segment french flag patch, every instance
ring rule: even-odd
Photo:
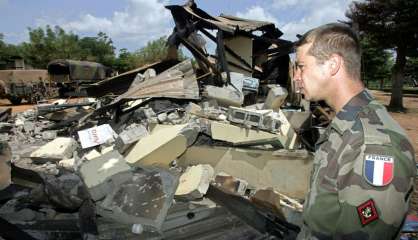
[[[367,181],[371,184],[375,186],[386,186],[392,181],[394,173],[394,159],[392,156],[372,154],[366,154],[365,156],[364,171],[364,175]]]

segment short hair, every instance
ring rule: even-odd
[[[305,33],[295,44],[295,49],[305,44],[312,43],[312,45],[308,51],[308,54],[315,57],[319,63],[323,63],[326,60],[333,54],[338,54],[344,59],[346,71],[352,77],[360,80],[361,62],[361,53],[359,40],[356,33],[351,28],[344,24],[338,23],[330,23],[313,29]]]

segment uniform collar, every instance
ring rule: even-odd
[[[356,118],[358,114],[362,108],[370,103],[374,99],[369,90],[365,89],[359,93],[355,96],[347,103],[344,106],[336,115],[336,117],[332,120],[331,125],[330,123],[331,128],[335,129],[338,133],[342,135],[344,131],[352,127]]]

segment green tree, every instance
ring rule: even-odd
[[[22,47],[23,57],[33,66],[39,68],[46,68],[48,62],[54,59],[64,58],[65,59],[75,59],[77,60],[81,58],[81,49],[78,43],[80,38],[75,34],[71,32],[67,34],[63,29],[56,25],[53,30],[50,26],[46,26],[45,30],[41,27],[34,29],[29,28],[29,42],[22,43]]]
[[[168,47],[166,44],[166,37],[164,36],[156,40],[148,42],[146,46],[142,48],[135,52],[137,62],[135,64],[140,66],[143,65],[161,60],[165,58],[167,54]]]
[[[364,34],[360,36],[360,40],[362,51],[362,78],[365,83],[369,89],[372,85],[374,86],[378,85],[380,89],[383,89],[385,82],[390,79],[390,69],[393,63],[392,64],[391,54],[370,38],[370,36]]]
[[[85,37],[80,39],[79,44],[82,50],[82,59],[90,61],[99,62],[107,66],[113,66],[115,59],[115,48],[113,45],[113,41],[104,33],[100,31],[96,37]]]
[[[165,59],[167,56],[168,51],[167,38],[166,36],[163,36],[157,39],[158,40],[149,41],[146,46],[140,49],[135,52],[136,60],[135,65],[140,66],[151,63],[161,60]],[[178,51],[178,59],[181,60],[185,59],[185,57],[180,48]]]
[[[418,57],[409,57],[405,68],[405,78],[407,79],[406,83],[412,86],[417,86],[418,84]]]
[[[129,52],[126,48],[122,48],[119,52],[119,56],[115,61],[113,67],[116,70],[120,72],[124,72],[128,71],[137,67],[135,63],[136,61],[136,56],[132,53]]]
[[[346,14],[356,28],[357,27],[360,33],[367,33],[371,38],[385,49],[393,49],[396,53],[396,58],[395,63],[392,68],[392,93],[389,108],[396,111],[403,111],[402,93],[407,56],[416,54],[418,46],[418,18],[415,16],[418,11],[418,0],[366,0],[361,2],[353,2]]]
[[[4,36],[1,32],[0,34],[0,67],[3,68],[4,68],[7,63],[8,59],[9,61],[11,57],[20,56],[21,56],[21,51],[20,47],[15,45],[4,42]]]
[[[128,50],[124,48],[120,50],[119,56],[115,63],[115,69],[121,72],[127,71],[136,68],[143,66],[143,65],[153,63],[162,60],[166,59],[168,51],[167,40],[166,36],[162,36],[156,40],[150,41],[142,48],[132,53],[128,51]],[[183,53],[180,48],[178,51],[178,59],[182,60],[186,59]]]

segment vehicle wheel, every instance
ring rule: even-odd
[[[10,97],[9,100],[13,105],[18,105],[22,102],[22,98],[14,96],[12,97]]]

